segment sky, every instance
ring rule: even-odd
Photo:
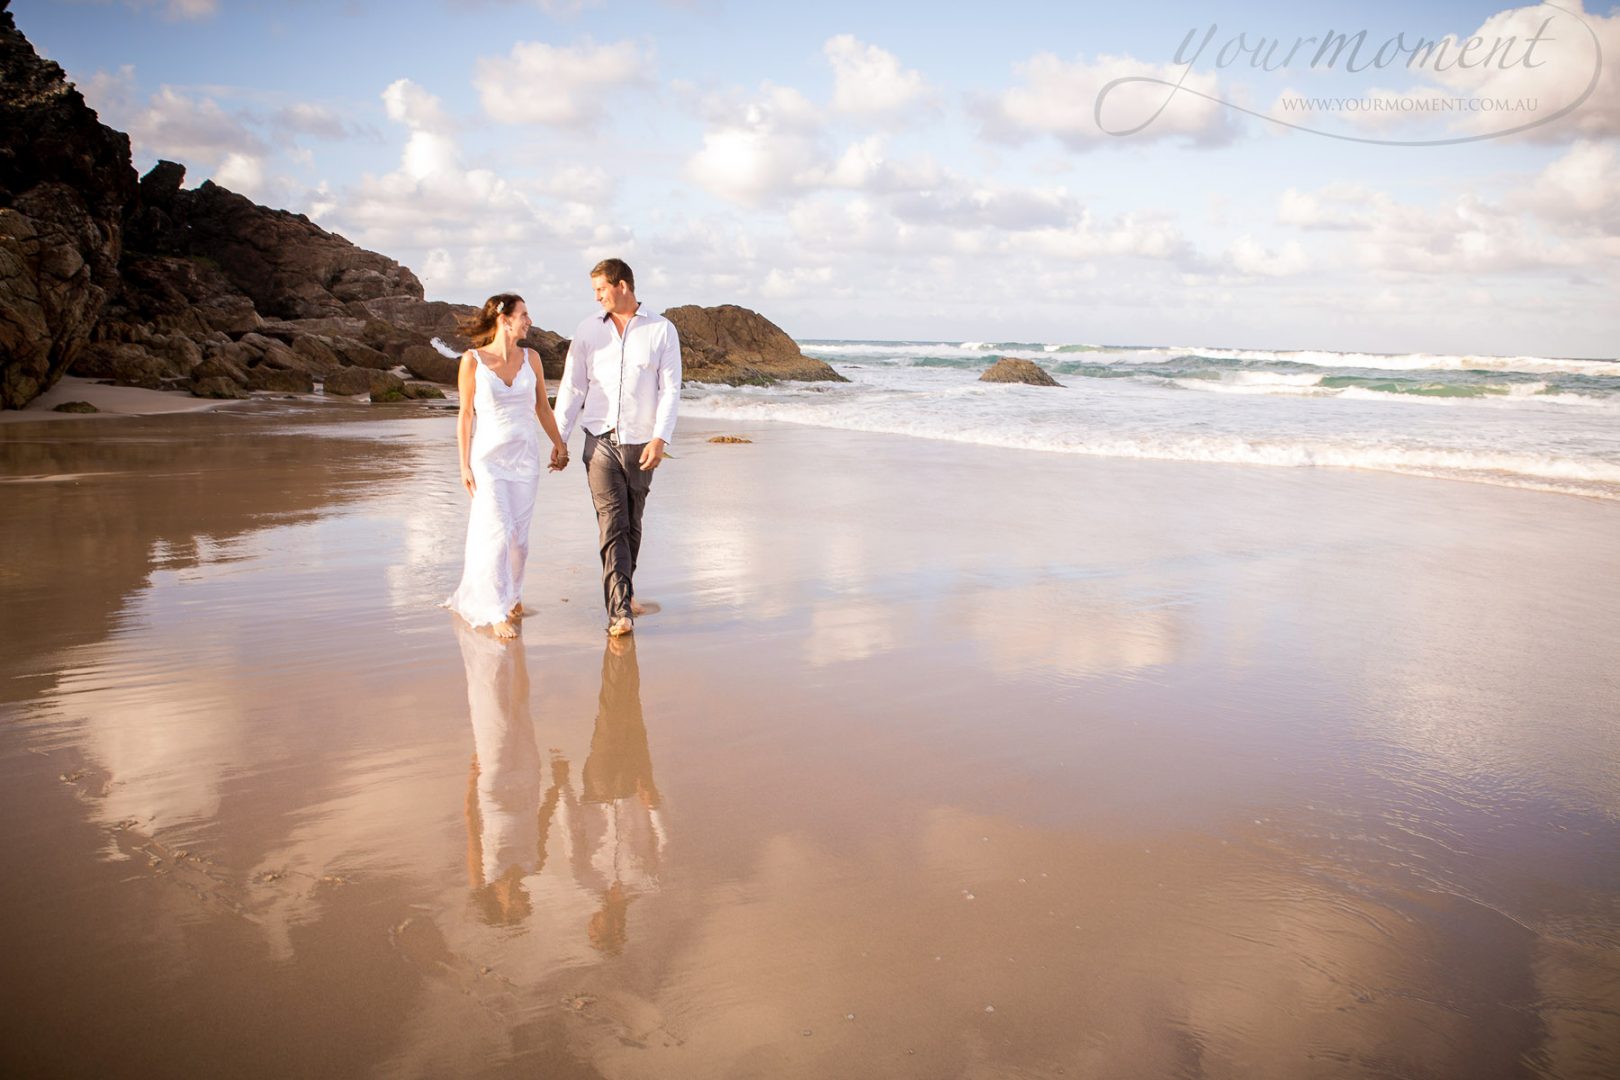
[[[1620,8],[1482,3],[1138,3],[736,3],[729,0],[641,3],[546,0],[315,3],[310,0],[14,0],[13,17],[41,54],[59,62],[104,122],[129,133],[139,172],[163,157],[186,164],[188,187],[209,180],[314,222],[414,269],[431,298],[474,303],[500,290],[524,294],[538,325],[566,332],[593,308],[588,268],[607,255],[627,259],[649,306],[734,303],[760,311],[796,337],[1119,344],[1594,357],[1620,356]],[[1327,32],[1364,37],[1319,53]]]

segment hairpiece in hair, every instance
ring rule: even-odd
[[[497,315],[502,315],[504,312],[505,302],[503,300],[497,302],[495,310]]]

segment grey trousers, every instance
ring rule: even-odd
[[[598,520],[604,603],[610,620],[630,615],[633,596],[633,579],[642,535],[641,518],[652,478],[651,473],[641,469],[639,459],[645,444],[617,445],[587,432],[583,460]]]

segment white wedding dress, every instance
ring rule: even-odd
[[[529,533],[542,466],[541,437],[536,411],[537,380],[526,348],[522,365],[509,386],[475,352],[474,425],[469,459],[475,482],[467,532],[463,575],[460,584],[444,604],[475,627],[502,623],[519,602],[529,546]]]

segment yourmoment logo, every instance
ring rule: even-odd
[[[1216,24],[1188,29],[1175,50],[1169,79],[1153,73],[1115,78],[1099,88],[1093,108],[1096,125],[1104,133],[1122,138],[1150,130],[1179,97],[1196,98],[1288,129],[1340,140],[1398,146],[1440,146],[1498,138],[1548,124],[1571,113],[1593,95],[1602,71],[1602,49],[1596,32],[1581,15],[1550,3],[1510,13],[1509,28],[1518,32],[1432,37],[1403,31],[1380,37],[1367,30],[1327,29],[1319,34],[1288,37],[1224,31]],[[1443,84],[1396,91],[1374,87],[1338,94],[1283,92],[1268,112],[1218,94],[1211,73],[1236,69],[1258,76],[1330,72],[1368,82],[1404,75]],[[1462,122],[1468,133],[1422,138],[1395,138],[1368,130],[1404,120],[1443,119]],[[1543,86],[1568,90],[1549,101],[1538,90]],[[1336,116],[1353,130],[1333,129],[1322,120]],[[1569,86],[1571,73],[1582,77],[1577,86]]]

